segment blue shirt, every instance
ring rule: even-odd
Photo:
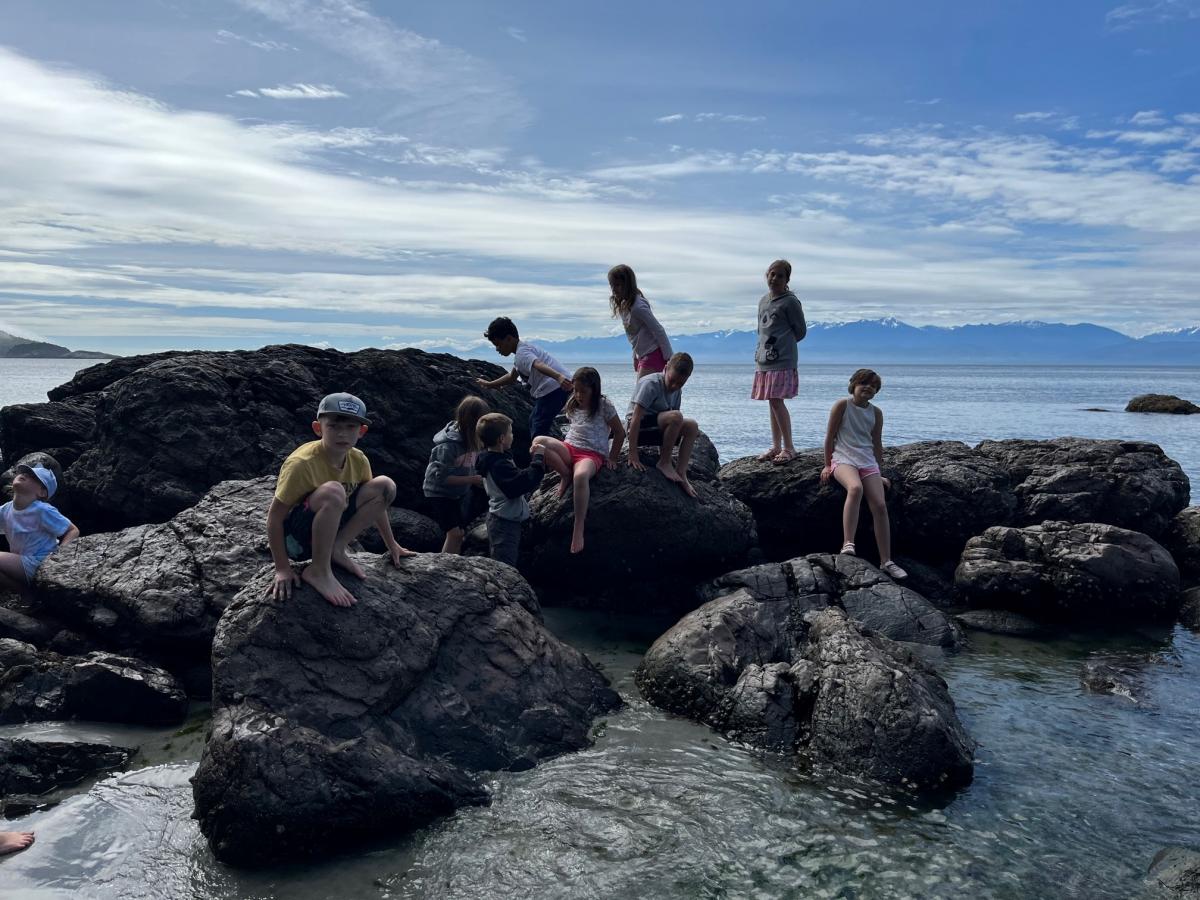
[[[11,500],[0,507],[0,531],[7,535],[11,551],[21,557],[27,576],[31,577],[40,563],[57,548],[59,539],[70,529],[72,523],[52,505],[37,499],[24,509],[18,510]]]

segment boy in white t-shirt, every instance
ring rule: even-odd
[[[57,478],[51,470],[41,466],[17,465],[12,485],[13,499],[0,507],[0,531],[7,536],[11,552],[0,552],[0,588],[27,594],[37,568],[54,550],[79,536],[79,530],[48,501],[57,490]]]
[[[530,419],[530,434],[531,438],[550,434],[555,418],[562,411],[574,387],[566,368],[547,352],[530,343],[520,340],[518,331],[512,320],[506,317],[498,317],[490,323],[484,335],[502,356],[515,355],[514,366],[509,373],[494,380],[478,379],[478,384],[484,388],[493,389],[506,386],[521,378],[528,383],[534,404]]]

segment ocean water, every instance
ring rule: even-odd
[[[641,700],[631,676],[647,646],[673,622],[669,618],[548,609],[547,625],[602,666],[629,705],[598,724],[596,745],[525,772],[491,775],[492,805],[460,812],[406,838],[382,838],[311,863],[250,873],[215,862],[190,816],[190,776],[199,757],[205,710],[179,730],[73,724],[0,727],[0,736],[105,738],[142,747],[133,769],[71,790],[61,804],[2,826],[38,831],[33,849],[0,861],[0,896],[7,898],[575,898],[583,897],[708,898],[1126,898],[1136,895],[1152,855],[1164,845],[1200,846],[1200,786],[1194,772],[1200,753],[1200,636],[1181,628],[1136,630],[1118,637],[1074,636],[1040,642],[975,634],[966,651],[934,658],[978,747],[975,782],[941,804],[923,804],[729,743],[702,726],[665,715]],[[1200,370],[896,367],[884,370],[885,441],[1074,435],[1156,440],[1197,479],[1199,417],[1142,416],[1119,412],[1130,396],[1152,390],[1200,399]],[[764,405],[747,400],[751,374],[743,367],[701,367],[685,391],[685,407],[702,422],[726,460],[763,449],[770,433]],[[791,405],[798,446],[819,444],[828,407],[842,392],[851,367],[805,367],[800,395]],[[1089,694],[1079,685],[1080,668],[1089,658],[1120,662],[1135,671],[1139,699]],[[0,362],[0,401],[38,400],[50,385],[24,381],[20,395]],[[622,367],[601,367],[607,392],[616,400],[632,389],[632,375]]]

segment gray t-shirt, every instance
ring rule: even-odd
[[[653,373],[642,378],[638,381],[627,412],[627,421],[632,415],[636,406],[643,407],[643,422],[649,420],[649,424],[653,424],[660,413],[681,408],[681,389],[667,391],[663,373]]]
[[[790,290],[777,297],[772,297],[769,292],[760,299],[758,307],[758,340],[755,355],[755,360],[758,371],[784,371],[797,368],[798,357],[796,343],[806,336],[806,323],[800,302]]]

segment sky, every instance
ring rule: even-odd
[[[302,0],[6,0],[0,48],[0,330],[84,348],[123,353],[173,348],[246,348],[291,341],[351,349],[367,346],[476,346],[489,319],[509,314],[529,339],[615,334],[605,275],[617,262],[631,265],[659,317],[673,335],[752,327],[768,263],[786,257],[809,320],[830,322],[893,316],[917,326],[1031,320],[1099,323],[1133,335],[1200,324],[1200,0],[894,3],[890,0],[633,2]]]

